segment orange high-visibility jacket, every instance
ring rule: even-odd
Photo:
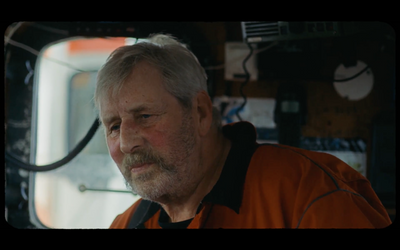
[[[227,125],[223,127],[223,134],[232,140],[232,146],[219,180],[212,190],[203,200],[198,212],[187,228],[384,228],[391,224],[388,214],[366,178],[339,159],[329,154],[301,149],[277,144],[257,144],[255,127],[246,121]],[[161,228],[158,222],[161,208],[158,204],[140,199],[123,213],[116,217],[110,228]]]

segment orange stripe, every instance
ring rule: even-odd
[[[117,37],[119,38],[114,38],[104,39],[100,38],[90,39],[86,39],[69,41],[68,44],[68,53],[71,54],[76,54],[84,52],[101,52],[112,51],[119,47],[124,46],[125,44],[125,38],[123,37]]]

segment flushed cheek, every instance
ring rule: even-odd
[[[163,131],[157,131],[150,134],[146,137],[146,140],[151,147],[155,149],[161,149],[165,148],[168,144],[168,138],[165,132]]]

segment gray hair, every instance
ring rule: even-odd
[[[149,36],[144,42],[140,42],[133,45],[123,46],[118,48],[112,52],[103,66],[98,73],[95,93],[94,98],[95,105],[98,110],[100,109],[100,100],[111,91],[113,96],[118,92],[136,64],[142,61],[149,63],[159,69],[162,74],[165,89],[171,94],[177,98],[184,108],[191,108],[192,100],[195,95],[202,90],[207,92],[207,76],[205,71],[194,54],[189,50],[185,44],[181,43],[171,35],[155,34]],[[220,119],[218,110],[213,106],[213,122],[220,126]]]

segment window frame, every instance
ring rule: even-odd
[[[32,104],[31,135],[30,146],[31,150],[30,159],[30,164],[37,164],[38,141],[39,103],[38,98],[39,100],[40,71],[42,60],[46,60],[44,57],[44,53],[52,46],[65,42],[82,39],[86,40],[91,38],[77,36],[58,40],[44,46],[40,51],[36,58],[36,64],[33,84],[32,97]],[[44,224],[39,217],[37,210],[35,195],[37,191],[36,188],[37,172],[30,171],[29,174],[29,187],[28,206],[30,221],[35,227],[42,229],[54,229]],[[70,73],[68,78],[66,81],[67,86],[66,109],[66,132],[70,134],[71,104],[71,95],[72,85],[71,87],[72,80],[78,73],[89,73],[96,72],[100,69],[101,65],[99,67],[95,67],[81,72]],[[68,134],[65,140],[67,151],[71,152],[69,135]],[[132,43],[133,43],[133,39],[137,42],[141,39],[139,39],[124,37]],[[72,150],[73,148],[77,145],[72,145]],[[88,128],[89,131],[90,126]]]

